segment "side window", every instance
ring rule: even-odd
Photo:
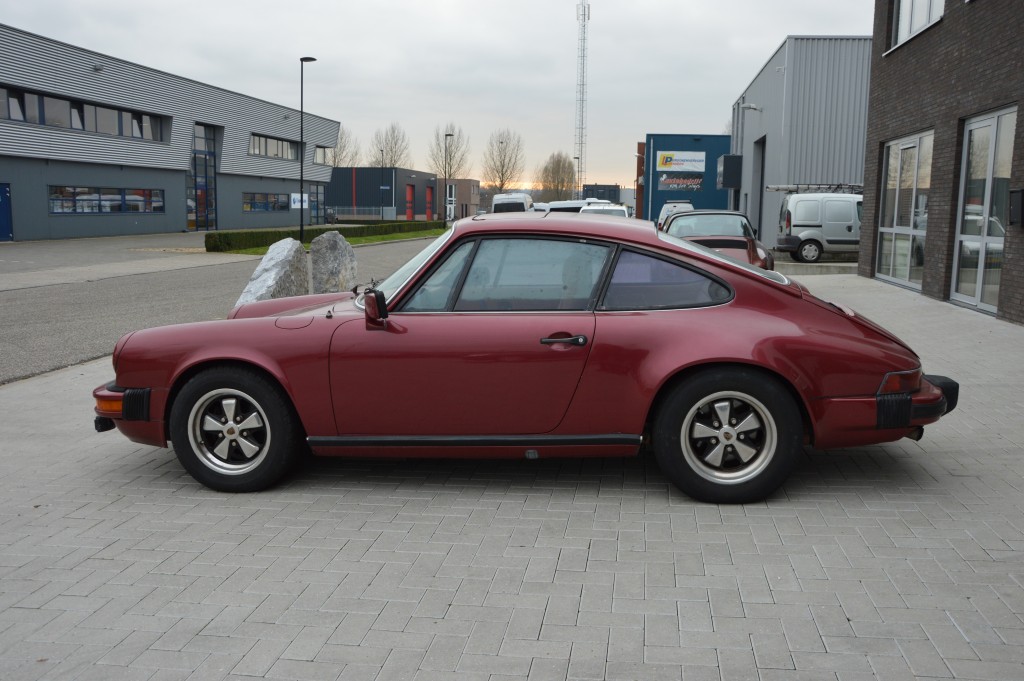
[[[684,308],[714,305],[730,300],[731,291],[715,280],[704,274],[678,264],[631,251],[623,251],[619,257],[603,302],[599,309],[611,311]]]
[[[481,241],[454,309],[458,311],[521,311],[588,310],[610,250],[606,245],[544,239],[486,239]]]
[[[828,222],[851,222],[853,219],[853,207],[851,202],[842,200],[827,200],[825,203],[825,220]]]
[[[447,307],[453,291],[473,246],[473,242],[468,242],[459,246],[428,278],[401,308],[403,312],[429,312],[444,311]]]
[[[803,223],[816,223],[820,222],[819,200],[797,200],[795,203],[794,220]]]

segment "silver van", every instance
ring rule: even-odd
[[[818,262],[824,252],[856,252],[859,248],[860,231],[862,212],[862,195],[843,193],[797,193],[788,193],[784,198],[780,211],[777,250],[789,252],[794,261],[809,263]]]

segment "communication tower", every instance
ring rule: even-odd
[[[577,198],[582,198],[586,174],[586,100],[587,44],[588,22],[590,18],[590,3],[585,0],[581,0],[577,5],[577,18],[579,25],[578,52],[578,70],[576,108],[576,129],[574,151],[577,164]]]

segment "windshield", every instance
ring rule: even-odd
[[[673,216],[666,230],[671,235],[681,237],[704,236],[736,236],[750,238],[754,238],[753,232],[745,218],[739,215],[719,214],[699,214],[681,213]]]
[[[782,274],[775,271],[767,270],[752,265],[745,261],[739,260],[691,241],[687,241],[663,231],[658,233],[659,238],[680,248],[685,251],[696,251],[707,257],[735,266],[780,284],[789,284],[790,280]]]
[[[450,239],[454,230],[448,229],[417,254],[384,280],[377,285],[376,289],[382,291],[385,295],[386,299],[390,299],[413,275],[427,261]],[[357,303],[362,304],[361,295]]]

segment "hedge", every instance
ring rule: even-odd
[[[205,236],[205,247],[207,252],[222,252],[269,246],[285,238],[299,239],[299,228],[287,228],[285,229],[268,229],[208,232]],[[422,231],[443,228],[445,223],[441,221],[401,221],[403,222],[357,225],[337,225],[310,227],[304,228],[304,238],[309,241],[327,232],[336,231],[345,237],[358,237]]]

